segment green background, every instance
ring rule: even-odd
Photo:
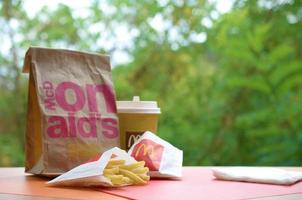
[[[162,110],[159,125],[159,135],[184,151],[184,165],[302,165],[302,4],[301,0],[234,1],[231,9],[227,12],[219,12],[213,1],[194,0],[148,1],[131,0],[91,1],[89,7],[85,8],[85,15],[78,15],[84,10],[72,8],[60,3],[54,8],[44,7],[38,12],[34,14],[23,6],[25,1],[15,0],[1,0],[0,5],[0,87],[0,166],[24,166],[24,130],[26,121],[28,76],[21,73],[24,54],[30,45],[58,48],[63,48],[104,53],[112,55],[116,52],[125,52],[128,62],[119,62],[119,56],[113,57],[113,77],[118,100],[129,100],[135,95],[140,95],[142,100],[157,100]],[[120,42],[116,36],[124,27],[131,37]],[[104,41],[111,41],[110,45],[105,45]]]

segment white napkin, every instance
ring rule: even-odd
[[[214,167],[216,168],[212,168],[213,174],[217,179],[235,181],[241,181],[259,183],[277,184],[282,185],[288,185],[296,183],[298,181],[302,180],[302,172],[284,170],[282,169],[266,167]]]

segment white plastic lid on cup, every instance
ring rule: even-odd
[[[118,113],[139,113],[156,114],[160,114],[161,112],[159,107],[158,106],[156,101],[140,101],[140,97],[138,96],[134,96],[132,101],[117,101],[117,109]]]

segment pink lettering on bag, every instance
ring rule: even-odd
[[[79,118],[78,123],[77,121],[78,130],[81,136],[84,137],[95,137],[97,136],[96,119],[93,114],[89,118],[83,117]],[[86,128],[85,130],[85,126],[86,124]],[[87,129],[88,126],[88,131]]]
[[[103,118],[101,122],[103,129],[103,135],[108,138],[114,138],[118,137],[119,132],[117,128],[117,120],[112,118]]]
[[[87,84],[83,87],[75,83],[66,81],[59,83],[56,88],[50,81],[44,81],[43,84],[45,109],[56,110],[57,105],[68,113],[67,115],[57,116],[52,115],[47,119],[48,125],[46,132],[50,138],[68,138],[66,137],[74,138],[78,137],[89,138],[93,138],[97,137],[97,129],[102,127],[102,133],[104,137],[112,139],[118,137],[119,133],[118,126],[118,122],[116,118],[110,118],[108,117],[102,118],[101,113],[104,111],[107,113],[116,113],[116,105],[113,91],[108,85],[104,84],[92,85],[94,84]],[[105,110],[100,110],[97,96],[99,95],[104,98],[106,107]],[[78,117],[76,113],[82,111],[84,107],[89,111],[89,115],[84,117],[82,112]],[[67,98],[67,92],[71,93],[74,98]]]
[[[76,112],[82,109],[85,104],[85,95],[81,87],[78,85],[74,83],[70,82],[61,82],[57,87],[55,91],[55,95],[57,103],[61,106],[60,107],[66,111],[72,112]],[[69,103],[66,98],[66,94],[65,94],[67,90],[72,90],[75,95],[75,102],[73,103]]]
[[[47,129],[47,131],[46,131],[49,137],[54,138],[63,138],[68,137],[68,131],[66,122],[64,117],[58,116],[53,116],[48,119],[48,124],[50,125]]]
[[[53,90],[53,84],[49,81],[44,81],[42,87],[44,91],[44,93],[46,97],[45,99],[44,97],[44,104],[46,109],[51,110],[55,110],[55,98]]]
[[[88,99],[88,107],[90,112],[100,112],[98,111],[97,102],[97,92],[103,93],[102,97],[103,95],[106,105],[106,109],[108,113],[116,113],[116,105],[114,101],[114,95],[112,91],[108,85],[102,84],[97,85],[87,84],[86,87],[87,95]]]
[[[77,131],[75,118],[74,113],[68,113],[68,117],[69,131],[69,136],[72,137],[76,137],[77,133],[76,133]]]

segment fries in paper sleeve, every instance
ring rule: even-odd
[[[47,183],[50,185],[77,186],[96,186],[117,187],[131,185],[142,185],[146,184],[151,179],[148,175],[149,169],[145,166],[145,162],[143,161],[138,162],[132,157],[123,150],[115,147],[103,153],[99,159],[95,161],[83,164],[71,170],[52,180]]]

